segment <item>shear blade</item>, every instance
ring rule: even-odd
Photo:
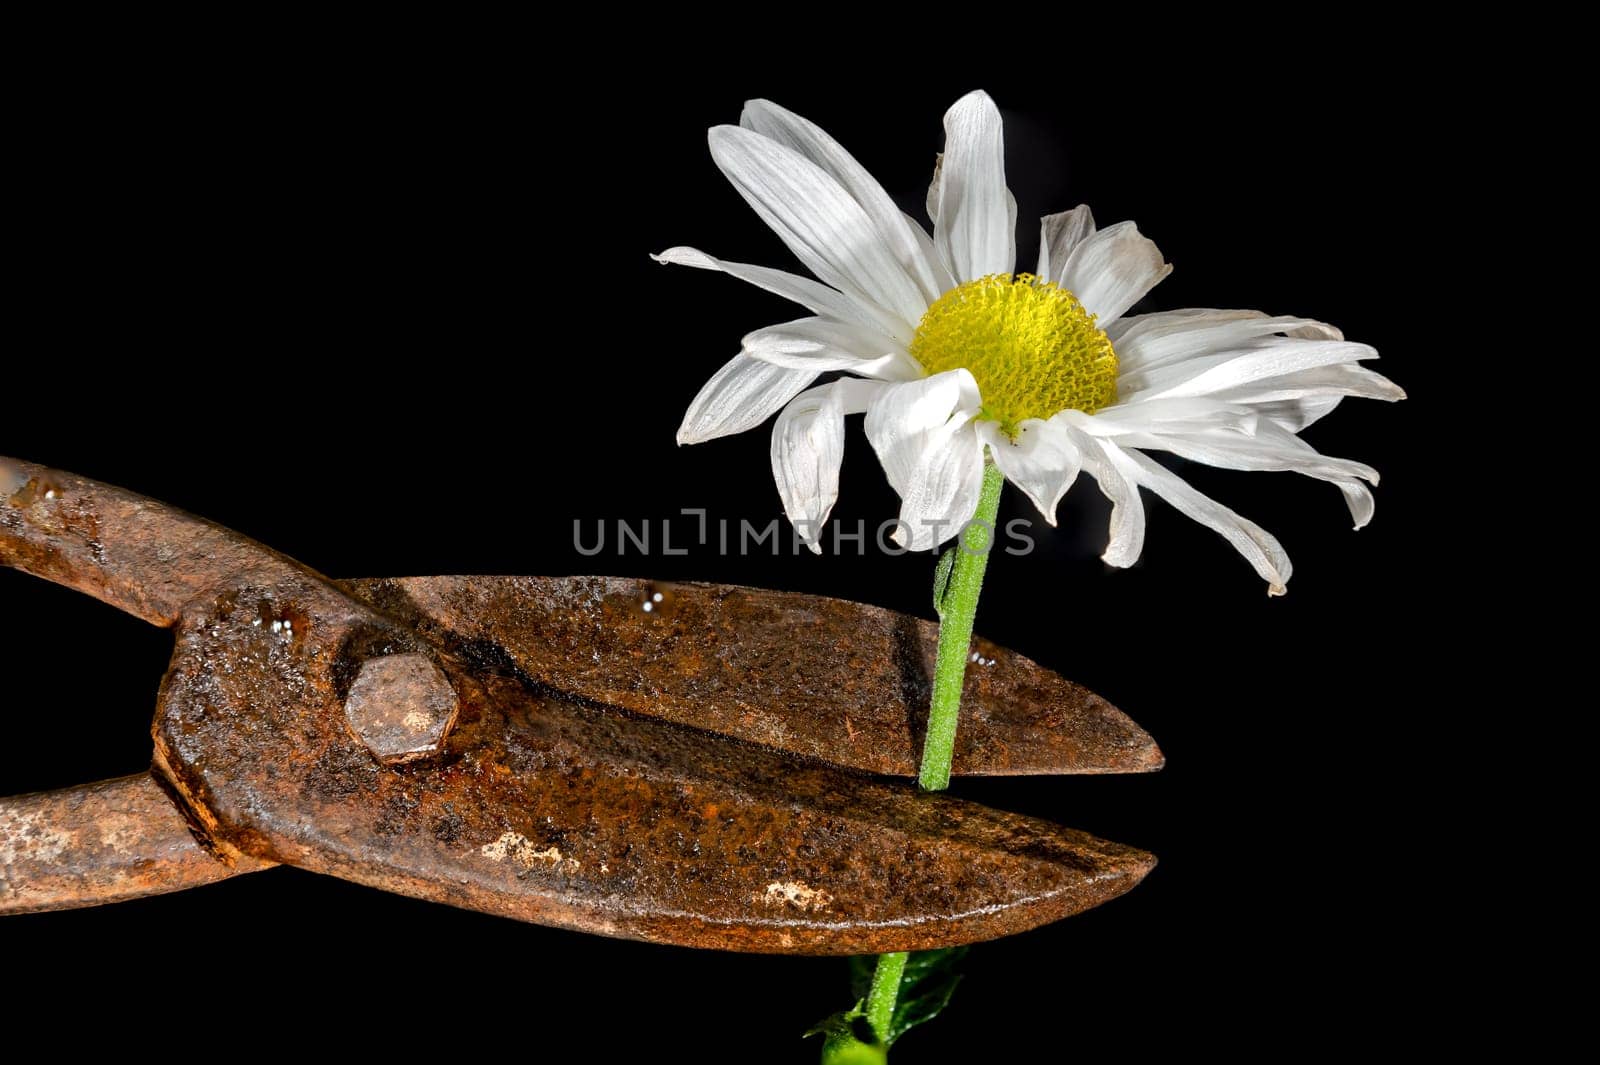
[[[730,950],[841,954],[928,948],[1012,934],[1085,909],[1130,889],[1154,864],[1150,855],[1056,825],[827,766],[691,728],[539,691],[513,676],[482,673],[466,662],[445,663],[463,704],[444,756],[437,764],[384,768],[355,744],[336,712],[319,713],[321,680],[309,669],[272,699],[249,669],[212,669],[216,661],[271,663],[271,635],[203,624],[185,627],[158,718],[157,757],[218,840],[241,851],[390,890],[524,920],[602,934]],[[223,734],[251,736],[249,744],[218,742]]]
[[[725,585],[664,583],[605,577],[423,577],[344,582],[352,592],[489,668],[506,667],[549,689],[854,769],[905,777],[917,773],[938,635],[936,624],[878,607],[823,597]],[[1140,773],[1161,768],[1164,756],[1149,735],[1108,701],[1023,657],[979,638],[967,672],[953,770],[958,775]]]

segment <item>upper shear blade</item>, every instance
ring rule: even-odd
[[[907,776],[916,774],[937,646],[937,625],[879,607],[816,596],[722,585],[671,584],[607,577],[423,577],[345,582],[346,587],[461,654],[557,691],[864,771]],[[958,775],[1086,774],[1154,771],[1164,757],[1150,736],[1104,699],[1021,656],[975,639],[976,662],[967,672],[953,770]]]

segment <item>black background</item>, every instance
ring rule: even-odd
[[[945,107],[968,88],[987,87],[1005,112],[1009,179],[1020,205],[1019,262],[1033,263],[1037,215],[1088,201],[1102,224],[1134,217],[1177,268],[1139,309],[1247,306],[1329,320],[1384,354],[1377,366],[1412,393],[1398,407],[1353,400],[1306,434],[1323,451],[1373,462],[1384,474],[1375,522],[1356,534],[1333,487],[1292,476],[1182,468],[1198,486],[1279,534],[1297,565],[1287,598],[1276,600],[1222,540],[1152,499],[1145,559],[1129,572],[1101,564],[1108,506],[1086,478],[1062,505],[1062,526],[1030,557],[995,562],[979,616],[981,632],[1105,694],[1156,736],[1170,765],[1150,778],[957,782],[955,792],[1155,850],[1162,865],[1131,895],[1073,920],[974,950],[957,1001],[939,1022],[905,1039],[898,1060],[953,1060],[983,1042],[1017,1056],[1040,1037],[1057,1057],[1117,1044],[1224,1047],[1335,1039],[1391,1007],[1384,988],[1407,979],[1424,914],[1400,853],[1430,822],[1427,675],[1410,646],[1438,613],[1425,586],[1454,563],[1433,528],[1448,500],[1432,438],[1449,351],[1419,289],[1439,251],[1425,231],[1446,207],[1438,104],[1376,55],[1349,58],[1359,83],[1301,76],[1327,57],[1143,67],[1092,50],[1049,70],[902,65],[875,80],[730,59],[700,85],[679,77],[687,60],[647,69],[590,57],[578,82],[541,74],[529,59],[389,54],[64,65],[14,132],[12,178],[21,180],[0,452],[69,469],[167,501],[242,531],[332,575],[591,572],[746,583],[842,596],[928,614],[929,556],[581,557],[572,547],[574,520],[660,520],[687,506],[761,523],[780,513],[763,431],[684,449],[672,440],[686,404],[748,330],[801,312],[728,277],[653,264],[646,254],[682,242],[730,259],[798,268],[711,165],[703,132],[764,94],[829,128],[918,218]],[[623,1060],[675,1045],[726,1060],[814,1061],[800,1031],[848,1001],[841,960],[732,956],[611,941],[452,911],[285,869],[171,897],[0,922],[0,968],[22,989],[67,972],[97,1001],[290,1017],[311,1010],[365,1023],[349,996],[389,995],[407,1023],[447,1031],[468,1016],[485,1039],[538,1053],[542,1040],[578,1040]],[[169,648],[168,636],[79,595],[0,571],[1,794],[137,771],[149,758],[148,719]],[[874,526],[897,508],[855,419],[836,518]],[[1328,975],[1355,965],[1367,974],[1357,987]],[[1001,517],[1029,513],[1013,490]],[[151,977],[104,981],[104,966]]]

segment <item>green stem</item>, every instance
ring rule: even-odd
[[[997,466],[986,461],[980,499],[970,526],[935,569],[935,606],[941,620],[929,715],[919,777],[920,788],[930,791],[944,790],[949,784],[962,690],[974,625],[974,619],[989,555],[996,541],[996,522],[1003,478]],[[879,955],[866,1005],[867,1019],[880,1040],[886,1042],[908,955],[902,952]]]
[[[963,683],[973,631],[974,619],[989,556],[995,540],[996,520],[1003,479],[998,467],[990,463],[986,465],[980,500],[967,534],[951,548],[955,556],[938,606],[940,615],[938,649],[919,782],[922,789],[930,791],[945,790],[949,783]]]
[[[866,1005],[867,1020],[881,1041],[886,1041],[890,1028],[903,974],[907,963],[908,953],[899,952],[879,955]]]

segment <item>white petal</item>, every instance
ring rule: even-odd
[[[1005,181],[1003,130],[1000,112],[986,93],[977,90],[961,98],[945,115],[946,146],[937,173],[938,192],[934,234],[935,243],[959,283],[992,274],[1010,274],[1015,266],[1014,210]]]
[[[1247,403],[1263,417],[1289,432],[1298,433],[1328,414],[1346,397],[1369,398],[1392,402],[1406,398],[1404,391],[1384,377],[1355,364],[1344,364],[1276,378],[1220,393],[1218,397]],[[1327,375],[1319,383],[1316,375]]]
[[[1336,483],[1344,497],[1354,522],[1354,529],[1359,530],[1371,521],[1375,511],[1375,503],[1371,491],[1364,485],[1357,481],[1337,481]]]
[[[1082,462],[1081,452],[1068,433],[1057,424],[1039,419],[1026,419],[1021,423],[1015,441],[1006,436],[992,420],[978,423],[979,438],[988,446],[990,455],[1006,479],[1018,487],[1036,506],[1049,524],[1056,525],[1055,512],[1060,501],[1077,478]]]
[[[1197,322],[1216,322],[1266,317],[1262,311],[1203,308],[1185,308],[1121,317],[1114,323],[1105,326],[1106,332],[1114,344],[1119,343],[1141,331],[1148,330],[1160,333],[1175,329],[1183,329]]]
[[[975,381],[964,368],[885,387],[868,410],[864,427],[889,481],[902,500],[902,525],[893,538],[913,550],[928,550],[955,534],[975,509],[982,479],[982,448],[972,422],[981,403]]]
[[[1260,416],[1289,431],[1297,433],[1324,417],[1337,407],[1343,397],[1335,395],[1276,401],[1251,405]]]
[[[930,222],[937,224],[940,213],[940,187],[944,156],[941,152],[936,154],[932,176],[925,200],[925,208]]]
[[[1277,540],[1259,526],[1206,496],[1158,463],[1137,451],[1121,449],[1109,442],[1106,447],[1109,458],[1131,481],[1148,488],[1165,499],[1182,513],[1222,535],[1242,554],[1269,586],[1269,595],[1283,595],[1292,572],[1290,560]]]
[[[742,196],[807,267],[824,282],[894,316],[890,334],[907,343],[912,329],[926,310],[927,302],[861,207],[831,176],[796,152],[750,130],[732,126],[718,126],[707,134],[714,160]]]
[[[817,371],[782,367],[741,355],[728,362],[708,381],[691,403],[676,436],[679,445],[698,443],[752,429],[780,409],[817,377]]]
[[[847,378],[803,392],[786,406],[775,422],[771,446],[772,471],[787,515],[813,552],[820,553],[820,538],[827,519],[837,499],[839,475],[845,440],[844,415],[863,412],[884,386],[878,383]]]
[[[929,433],[941,430],[952,420],[971,418],[982,405],[976,383],[966,369],[958,369],[895,385],[887,389],[867,413],[865,430],[880,458],[891,486],[903,496],[918,465],[919,444]]]
[[[914,219],[907,215],[906,220],[912,231],[933,274],[937,291],[940,295],[957,286],[954,278],[934,244],[932,236]]]
[[[650,257],[657,262],[720,271],[802,305],[817,314],[878,329],[884,316],[881,310],[869,310],[859,302],[812,279],[763,266],[723,261],[691,247],[677,246]]]
[[[1189,432],[1225,428],[1244,433],[1253,433],[1260,419],[1259,413],[1249,405],[1225,402],[1213,397],[1186,397],[1182,398],[1135,399],[1105,407],[1091,415],[1080,411],[1062,412],[1063,418],[1092,435],[1116,437],[1131,432]]]
[[[1113,343],[1120,343],[1142,333],[1158,336],[1177,331],[1242,320],[1263,319],[1269,317],[1260,310],[1237,309],[1185,308],[1124,317],[1106,329]],[[1298,319],[1306,324],[1288,331],[1290,335],[1311,339],[1344,340],[1342,332],[1332,325],[1309,319]]]
[[[1112,503],[1108,544],[1101,557],[1107,564],[1123,568],[1132,567],[1142,552],[1146,522],[1145,511],[1136,486],[1110,459],[1106,448],[1115,446],[1096,439],[1073,427],[1058,415],[1050,420],[1061,426],[1080,450],[1083,468],[1093,476],[1103,492]]]
[[[1101,328],[1106,328],[1147,293],[1171,271],[1156,245],[1140,233],[1133,222],[1121,222],[1091,235],[1078,244],[1061,269],[1061,285],[1075,293],[1085,309],[1096,315]]]
[[[832,137],[814,123],[769,101],[753,100],[747,102],[741,118],[741,125],[795,151],[833,178],[863,209],[886,246],[890,248],[904,270],[919,285],[924,303],[932,303],[948,286],[939,286],[935,272],[913,230],[921,229],[906,218],[875,178]]]
[[[1257,426],[1254,436],[1222,428],[1178,433],[1154,423],[1145,431],[1134,430],[1115,437],[1116,445],[1167,451],[1180,457],[1224,469],[1251,471],[1290,471],[1338,485],[1359,528],[1370,519],[1373,507],[1371,496],[1358,482],[1378,483],[1378,472],[1365,463],[1322,455],[1308,443],[1268,421]]]
[[[1210,395],[1237,390],[1247,385],[1304,371],[1377,357],[1377,352],[1368,345],[1339,341],[1310,340],[1282,337],[1270,337],[1245,343],[1233,351],[1197,358],[1145,374],[1148,383],[1138,394],[1167,397]],[[1132,397],[1119,379],[1119,397],[1125,400]]]
[[[805,318],[757,330],[747,335],[742,342],[742,354],[778,366],[822,372],[841,369],[864,377],[890,380],[912,380],[922,376],[922,368],[903,346],[875,331],[822,318]]]
[[[1308,329],[1332,329],[1314,320],[1285,316],[1269,317],[1259,312],[1221,312],[1232,317],[1213,318],[1202,315],[1165,316],[1145,314],[1134,328],[1124,331],[1120,340],[1112,338],[1121,371],[1125,376],[1236,348],[1245,342],[1278,333],[1292,333]]]
[[[1405,391],[1386,378],[1365,367],[1350,363],[1293,372],[1280,377],[1267,378],[1215,393],[1215,398],[1230,402],[1256,404],[1267,404],[1289,401],[1295,402],[1344,397],[1368,398],[1392,402],[1405,399]],[[1297,427],[1285,426],[1297,431]]]
[[[980,497],[983,477],[983,450],[972,420],[951,424],[947,433],[932,435],[921,455],[921,463],[913,477],[909,493],[903,495],[899,517],[900,525],[892,535],[895,542],[912,551],[933,550],[946,540],[959,534],[975,512]]]
[[[1096,228],[1091,209],[1086,205],[1080,205],[1069,211],[1043,216],[1041,220],[1041,237],[1037,276],[1047,281],[1062,283],[1063,270],[1073,250],[1085,239],[1095,233]]]

